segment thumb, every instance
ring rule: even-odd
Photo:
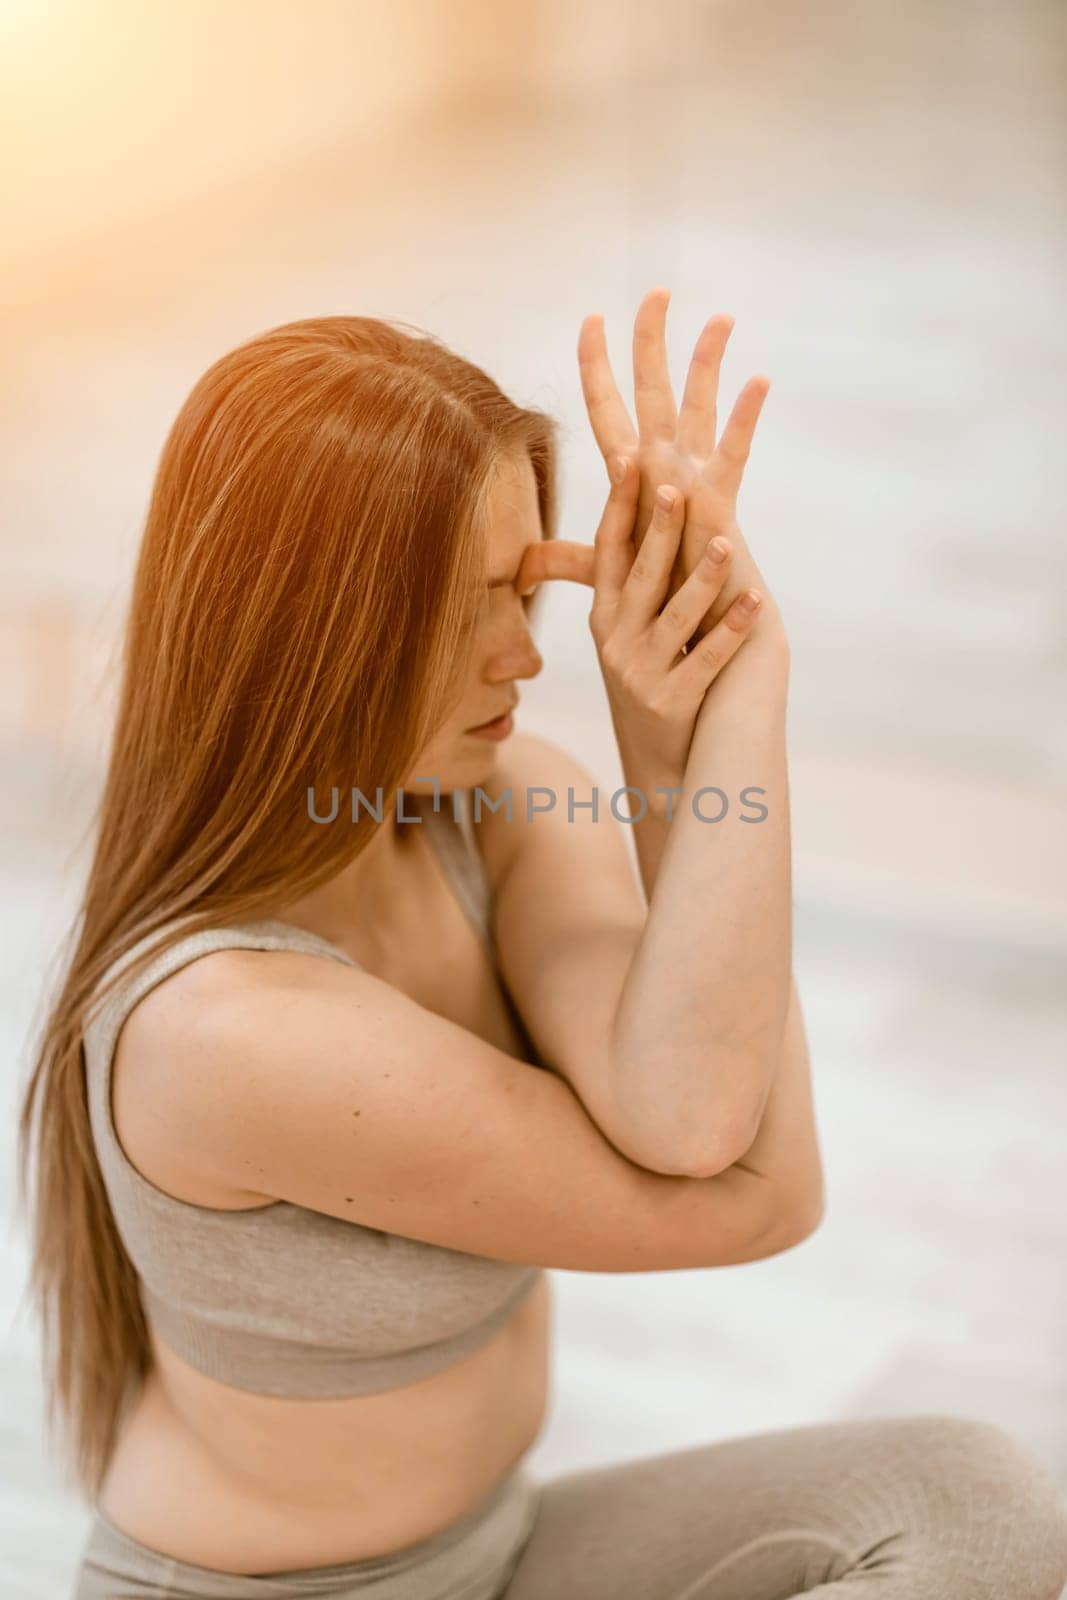
[[[521,597],[527,595],[542,581],[560,579],[595,587],[595,548],[591,545],[572,541],[543,539],[528,546],[522,558],[515,584]]]

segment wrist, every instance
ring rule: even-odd
[[[628,788],[627,802],[633,826],[648,822],[668,825],[672,812],[677,809],[679,798],[684,786],[684,771],[672,775],[664,771],[651,772],[627,760],[624,755],[622,762],[624,782]]]
[[[788,647],[782,639],[772,633],[761,639],[750,637],[722,669],[710,685],[696,714],[694,732],[695,739],[701,728],[710,723],[721,729],[734,722],[746,727],[767,716],[784,719],[788,701],[790,659]]]
[[[780,616],[775,612],[763,617],[762,612],[738,656],[743,657],[747,655],[750,669],[757,670],[767,677],[777,677],[787,686],[791,667],[791,650]]]

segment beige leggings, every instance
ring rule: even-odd
[[[393,1555],[339,1566],[239,1577],[177,1562],[128,1539],[98,1515],[91,1530],[72,1600],[326,1600],[678,1600],[785,1600],[800,1595],[851,1600],[1058,1600],[1067,1578],[1067,1511],[1050,1476],[1011,1435],[989,1424],[940,1415],[807,1425],[574,1472],[538,1483],[521,1464],[472,1515],[443,1532]]]

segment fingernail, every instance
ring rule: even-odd
[[[717,563],[721,563],[725,561],[727,554],[727,547],[724,541],[719,538],[715,538],[708,544],[708,552],[712,560]]]
[[[629,464],[627,458],[620,456],[616,456],[613,461],[611,468],[611,476],[613,481],[617,484],[623,480],[626,474]]]
[[[664,485],[658,489],[656,498],[659,506],[665,511],[669,511],[673,508],[676,498],[675,492],[671,487]]]
[[[762,599],[756,591],[749,590],[741,597],[740,602],[743,609],[750,612],[754,612],[758,607]]]

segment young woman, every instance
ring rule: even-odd
[[[374,1596],[374,1600],[769,1600],[805,1592],[905,1600],[1053,1600],[1067,1574],[1067,1524],[1053,1484],[1012,1437],[985,1423],[937,1416],[817,1424],[535,1481],[524,1460],[545,1422],[549,1374],[549,1268],[627,1273],[736,1264],[787,1250],[815,1229],[824,1205],[805,1037],[793,974],[785,724],[789,654],[780,616],[738,529],[733,509],[767,381],[747,383],[719,439],[715,398],[729,318],[706,324],[676,413],[664,356],[665,292],[652,291],[635,320],[636,433],[610,375],[599,318],[584,323],[578,352],[591,422],[614,481],[593,546],[557,541],[554,425],[509,401],[487,375],[418,331],[357,317],[312,318],[264,333],[218,361],[196,385],[165,441],[132,594],[122,690],[90,877],[21,1117],[23,1182],[34,1160],[36,1290],[47,1336],[53,1398],[96,1513],[76,1580],[76,1597]],[[590,621],[626,775],[644,895],[633,878],[620,827],[586,769],[548,740],[510,732],[520,684],[543,665],[529,628],[537,585],[555,577],[593,585]]]

